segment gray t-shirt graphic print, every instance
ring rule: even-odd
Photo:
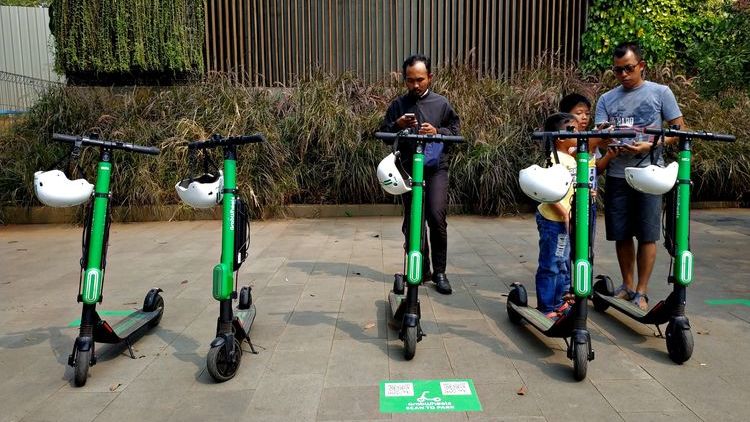
[[[670,121],[682,115],[674,95],[668,86],[646,81],[635,89],[626,89],[621,86],[616,87],[602,95],[596,105],[595,121],[597,125],[604,122],[609,122],[620,128],[631,128],[639,132],[638,136],[634,139],[622,141],[630,143],[634,141],[648,141],[650,137],[642,133],[644,127],[662,127],[664,121]],[[624,178],[624,168],[636,166],[644,167],[652,163],[648,157],[623,153],[610,161],[607,170],[608,176]],[[658,147],[654,154],[658,160],[658,164],[663,165],[663,147]]]

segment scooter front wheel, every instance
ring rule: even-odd
[[[671,360],[677,364],[681,364],[689,360],[692,354],[694,346],[693,336],[690,329],[684,329],[671,321],[667,324],[666,335],[666,342],[668,354]]]
[[[86,351],[76,351],[76,359],[74,369],[74,382],[75,386],[79,387],[84,386],[87,380],[90,365],[91,357],[91,349]]]
[[[415,356],[418,339],[418,329],[417,325],[412,327],[406,327],[405,331],[404,340],[404,358],[407,360],[411,360]]]
[[[586,378],[587,372],[587,367],[589,351],[589,346],[585,343],[575,343],[572,345],[573,349],[573,355],[574,377],[578,382]]]
[[[242,351],[240,343],[237,338],[234,338],[234,347],[235,353],[233,359],[230,359],[223,344],[218,346],[211,347],[207,356],[207,368],[210,375],[218,382],[224,382],[232,379],[235,375],[239,367],[241,361]]]

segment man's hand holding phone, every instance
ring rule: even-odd
[[[406,113],[396,120],[396,122],[400,129],[411,127],[417,127],[417,122],[416,115],[413,113]]]

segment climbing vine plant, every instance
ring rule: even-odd
[[[54,37],[57,70],[66,73],[86,73],[127,74],[203,72],[204,18],[204,4],[202,0],[54,0],[50,6],[50,28]]]

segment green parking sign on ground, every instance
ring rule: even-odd
[[[385,413],[423,413],[477,411],[481,411],[482,407],[471,379],[450,379],[446,380],[418,380],[396,381],[380,381],[380,412]]]

